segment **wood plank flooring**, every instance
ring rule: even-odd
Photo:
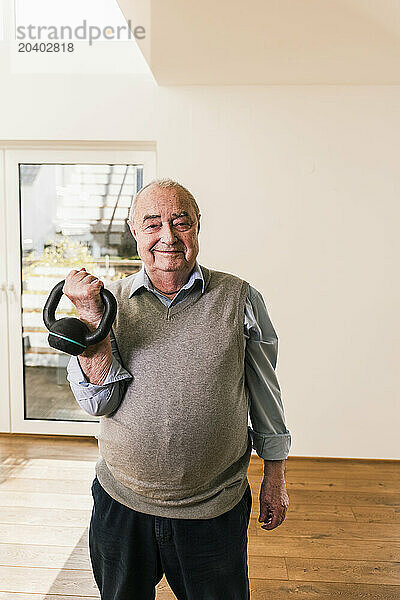
[[[400,461],[308,458],[289,457],[286,463],[286,481],[290,504],[284,524],[270,532],[262,530],[257,520],[259,513],[259,490],[262,477],[262,461],[258,456],[252,455],[248,473],[253,499],[252,513],[248,533],[248,561],[252,600],[400,600]],[[92,506],[91,485],[98,453],[96,438],[0,434],[0,600],[86,600],[100,597],[92,572],[88,551],[88,529]],[[157,600],[171,600],[175,598],[164,576],[157,587]]]

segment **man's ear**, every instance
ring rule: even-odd
[[[132,221],[128,220],[127,221],[132,234],[135,239],[136,241],[137,239],[137,234],[135,229],[134,228],[134,223]]]
[[[197,233],[199,233],[200,229],[200,216],[202,215],[198,215],[197,220],[198,218],[198,226]]]

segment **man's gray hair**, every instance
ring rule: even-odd
[[[155,179],[139,190],[136,194],[131,205],[129,213],[129,219],[132,223],[134,222],[136,205],[137,205],[137,200],[141,193],[145,190],[151,187],[170,188],[177,190],[180,196],[188,200],[189,200],[196,215],[197,220],[199,220],[200,214],[199,208],[195,199],[189,190],[182,185],[176,181],[168,178],[162,178],[158,179]]]

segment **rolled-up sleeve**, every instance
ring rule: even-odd
[[[77,356],[71,356],[67,366],[67,379],[76,400],[84,411],[93,416],[102,416],[110,414],[118,408],[126,389],[126,383],[134,377],[123,367],[113,332],[111,331],[110,335],[112,350],[112,362],[103,384],[97,385],[89,382],[82,369]]]
[[[291,433],[286,427],[280,387],[275,371],[278,351],[278,337],[272,324],[264,301],[261,294],[250,285],[246,300],[244,330],[246,343],[245,350],[245,376],[249,399],[249,411],[250,423],[248,427],[254,449],[261,458],[269,460],[281,460],[287,458],[291,444]]]

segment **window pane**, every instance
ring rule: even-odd
[[[49,293],[56,283],[65,278],[70,270],[84,267],[106,284],[136,272],[141,266],[135,241],[127,223],[131,202],[136,191],[142,187],[143,169],[142,165],[78,164],[72,165],[58,164],[19,164],[21,217],[22,294],[22,330],[24,357],[25,418],[38,419],[85,421],[99,420],[82,410],[72,394],[66,376],[66,366],[70,356],[50,347],[47,340],[48,332],[43,323],[42,311]],[[77,316],[77,311],[68,298],[63,294],[55,317]]]

